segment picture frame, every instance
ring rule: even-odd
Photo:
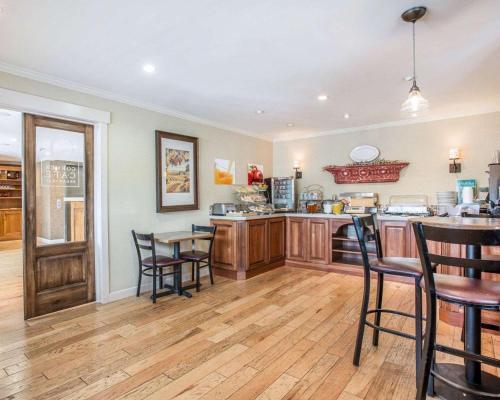
[[[156,130],[156,204],[158,213],[194,210],[199,210],[198,195],[198,138],[190,136]]]

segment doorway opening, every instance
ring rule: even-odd
[[[23,221],[22,216],[23,192],[22,169],[22,113],[5,109],[0,109],[0,282],[2,282],[2,289],[0,293],[0,321],[2,328],[16,326],[23,323],[24,319],[23,304],[23,262],[22,229]]]
[[[85,124],[2,109],[0,113],[0,278],[3,283],[0,299],[2,322],[9,323],[9,327],[16,326],[26,319],[94,301],[96,297],[95,281],[94,234],[94,191],[93,126]]]

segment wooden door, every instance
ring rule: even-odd
[[[290,217],[287,221],[287,250],[286,255],[288,259],[298,261],[305,261],[306,255],[306,235],[307,227],[306,222],[308,221],[304,218],[298,218]]]
[[[308,262],[324,264],[328,264],[329,260],[329,248],[330,250],[329,241],[329,219],[310,218],[308,219],[307,240],[307,254],[306,258]]]
[[[267,219],[248,220],[247,227],[247,234],[248,264],[247,270],[258,267],[268,263],[268,223]]]
[[[407,223],[400,221],[381,221],[380,227],[380,231],[384,257],[406,257],[410,252],[409,238],[410,236],[409,231],[407,228]]]
[[[278,261],[284,259],[285,255],[285,247],[286,239],[285,241],[286,231],[286,222],[285,218],[270,218],[269,221],[268,232],[269,230],[269,261],[272,262]]]
[[[24,269],[25,303],[25,319],[93,301],[95,294],[93,208],[93,126],[26,114],[24,118],[25,218],[25,246]],[[83,235],[76,237],[71,233],[71,212],[68,202],[77,199],[85,203]]]

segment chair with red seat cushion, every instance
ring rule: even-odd
[[[159,287],[163,289],[163,277],[165,276],[178,274],[179,276],[181,270],[182,260],[162,255],[157,255],[156,250],[154,234],[140,234],[132,230],[132,234],[137,252],[139,269],[138,284],[136,296],[139,297],[140,293],[142,278],[143,275],[153,277],[153,290],[152,299],[153,303],[156,303],[157,297],[157,277],[159,281]],[[165,272],[163,269],[167,267],[174,267],[174,271]],[[144,257],[142,253],[143,251],[150,252],[151,255]]]
[[[374,346],[378,346],[379,332],[381,331],[416,340],[416,367],[419,368],[421,348],[422,322],[422,292],[420,286],[422,275],[422,270],[419,259],[399,257],[383,257],[380,235],[376,215],[365,216],[352,216],[363,260],[364,280],[364,290],[356,342],[353,360],[354,365],[359,366],[365,325],[374,329],[372,342]],[[385,275],[392,275],[414,279],[415,297],[415,315],[397,310],[382,308],[383,294],[383,283]],[[415,319],[415,336],[381,326],[381,317],[383,313],[395,314]],[[377,273],[377,291],[375,308],[369,309],[371,275],[372,271]],[[367,242],[375,242],[376,257],[370,257],[367,248]],[[374,323],[367,321],[367,314],[375,314]]]
[[[212,268],[212,249],[217,227],[215,226],[201,226],[192,224],[192,233],[200,232],[207,233],[212,233],[211,237],[207,239],[199,239],[202,240],[209,241],[208,251],[207,252],[196,249],[196,241],[192,239],[192,249],[188,251],[180,252],[180,258],[187,262],[191,262],[192,270],[192,280],[194,280],[195,267],[196,269],[196,291],[200,292],[200,268],[208,267],[211,284],[213,285],[214,283]]]

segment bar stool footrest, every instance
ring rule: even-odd
[[[487,364],[495,367],[500,368],[500,360],[486,356],[473,353],[439,344],[435,343],[434,348],[435,350],[456,356],[462,358]]]
[[[366,320],[365,324],[370,327],[376,330],[383,332],[388,333],[402,337],[409,339],[416,340],[416,337],[413,335],[398,331],[388,328],[383,327],[379,325],[376,325]]]

